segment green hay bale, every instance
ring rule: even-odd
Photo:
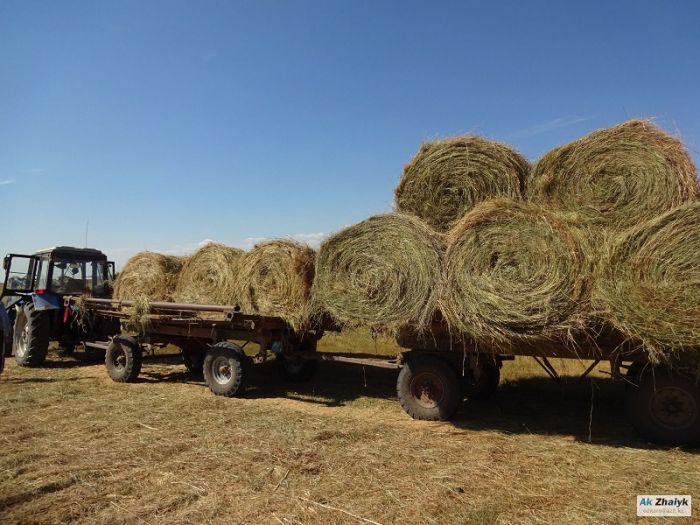
[[[274,240],[258,244],[240,259],[238,274],[236,280],[236,296],[243,312],[269,316],[279,317],[287,321],[293,328],[298,330],[306,327],[309,318],[311,290],[314,276],[314,251],[307,246],[288,240]]]
[[[652,218],[674,207],[696,199],[700,196],[700,189],[694,165],[682,143],[646,120],[632,120],[613,127],[599,130],[569,144],[557,148],[544,155],[533,169],[526,185],[527,199],[548,208],[568,214],[572,219],[588,226],[596,225],[619,230]]]
[[[421,331],[430,323],[435,308],[442,264],[442,244],[438,235],[416,217],[399,214],[376,215],[330,236],[322,245],[317,258],[314,298],[318,308],[327,313],[337,322],[344,326],[394,330],[404,323],[414,324]]]
[[[529,170],[529,165],[525,158],[509,146],[474,135],[468,135],[424,143],[406,167],[395,193],[395,203],[397,211],[418,216],[437,231],[444,232],[479,202],[499,197],[520,198],[524,180]]]
[[[113,297],[117,299],[128,300],[134,300],[145,297],[152,301],[172,301],[178,276],[186,258],[164,255],[153,252],[145,251],[136,254],[129,259],[116,280]]]
[[[582,325],[588,292],[587,265],[580,243],[573,230],[556,215],[530,204],[503,199],[479,204],[448,233],[444,285],[439,307],[450,326],[457,331],[486,346],[506,348],[513,343],[553,340],[573,340]]]
[[[178,302],[229,305],[236,303],[235,287],[239,261],[244,254],[243,250],[215,243],[209,243],[201,248],[186,261],[179,275],[175,292],[175,297]]]
[[[642,344],[656,360],[673,352],[691,349],[700,350],[700,203],[692,203],[677,208],[633,228],[613,239],[598,268],[593,297],[594,308],[600,315],[633,341]]]

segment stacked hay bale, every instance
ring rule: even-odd
[[[655,217],[673,208],[698,199],[700,192],[695,167],[682,143],[647,120],[632,120],[613,127],[596,131],[569,144],[554,149],[538,160],[527,181],[527,199],[551,210],[568,215],[573,221],[589,229],[598,226],[618,231]]]
[[[513,344],[541,342],[547,340],[575,340],[575,334],[584,324],[590,286],[585,257],[580,243],[572,228],[557,215],[531,204],[506,200],[495,200],[481,203],[463,217],[448,233],[443,293],[439,304],[448,323],[458,331],[489,347],[507,350]]]
[[[345,229],[327,239],[321,246],[317,259],[314,286],[314,296],[317,310],[327,313],[342,326],[354,327],[363,326],[378,330],[393,330],[403,324],[411,323],[420,331],[429,326],[437,301],[442,271],[442,242],[439,236],[417,218],[401,214],[388,214],[375,216]]]
[[[172,301],[174,295],[179,273],[185,262],[185,258],[165,255],[148,251],[144,251],[132,256],[119,274],[115,284],[113,296],[117,299],[128,300],[139,300],[145,298],[151,301]]]
[[[244,250],[215,243],[208,243],[192,255],[183,266],[179,274],[174,294],[176,301],[181,302],[205,304],[232,305],[237,304],[236,283],[240,260],[244,254]]]
[[[608,246],[597,272],[596,286],[593,298],[595,307],[601,318],[605,319],[629,338],[640,343],[654,360],[664,357],[671,351],[700,350],[700,201],[678,207],[627,230]]]
[[[593,308],[588,315],[596,330],[617,330],[628,341],[647,350],[653,360],[690,348],[700,348],[698,324],[700,308],[700,294],[698,290],[698,243],[691,225],[698,217],[697,202],[700,197],[700,187],[693,162],[681,142],[647,120],[632,120],[613,127],[596,131],[578,140],[550,151],[537,162],[527,182],[527,198],[532,202],[562,214],[576,227],[593,265]]]
[[[529,164],[523,156],[507,145],[474,135],[468,135],[424,143],[410,162],[405,166],[403,175],[395,191],[396,211],[417,216],[438,232],[445,232],[476,204],[482,201],[502,197],[517,199],[521,197],[524,181],[529,171]]]
[[[314,321],[328,316],[340,325],[394,332],[408,325],[420,334],[441,322],[456,338],[469,339],[484,349],[506,351],[514,345],[573,344],[604,327],[647,349],[653,359],[686,349],[700,349],[700,235],[700,187],[693,164],[681,142],[647,121],[634,120],[593,133],[545,154],[531,171],[526,160],[509,146],[472,135],[425,143],[406,167],[396,191],[396,212],[372,217],[332,235],[322,245],[316,258],[312,249],[290,241],[266,241],[247,253],[215,244],[203,248],[188,261],[146,252],[133,257],[122,271],[114,294],[119,298],[177,299],[189,302],[238,303],[244,312],[284,318],[297,331],[315,327]]]
[[[290,240],[273,240],[258,244],[241,258],[239,262],[235,288],[242,311],[260,315],[281,317],[297,330],[304,329],[309,325],[311,312],[311,290],[314,277],[314,251],[309,247]]]
[[[524,157],[508,146],[472,135],[425,143],[406,167],[395,193],[397,214],[374,217],[342,231],[325,241],[318,255],[314,288],[315,303],[343,325],[394,328],[407,323],[426,330],[434,319],[444,319],[452,333],[491,349],[505,349],[514,344],[572,344],[611,327],[657,356],[661,349],[699,348],[698,246],[692,225],[697,219],[700,190],[695,168],[682,143],[648,121],[634,120],[593,133],[546,153],[531,171]]]

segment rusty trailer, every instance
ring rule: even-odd
[[[202,375],[208,387],[215,395],[233,397],[243,392],[247,366],[275,360],[284,380],[305,381],[311,379],[320,360],[398,369],[397,395],[403,409],[413,418],[427,420],[446,420],[454,415],[464,400],[484,400],[493,395],[499,385],[501,364],[518,356],[530,356],[554,379],[560,378],[550,359],[559,358],[592,361],[580,378],[585,377],[601,363],[609,363],[611,378],[626,382],[628,414],[636,429],[652,442],[675,445],[700,442],[700,390],[696,381],[684,373],[651,363],[646,353],[607,336],[577,347],[520,345],[506,352],[485,351],[473,342],[453,336],[443,323],[437,322],[428,334],[417,334],[408,327],[397,334],[396,341],[405,351],[390,359],[367,354],[322,353],[317,351],[317,343],[326,332],[340,330],[330,323],[299,333],[281,318],[247,314],[235,306],[206,305],[164,302],[149,302],[148,311],[139,318],[132,313],[139,305],[133,301],[107,299],[67,297],[64,304],[89,319],[100,318],[118,319],[123,331],[103,341],[84,341],[85,347],[104,349],[106,367],[111,379],[120,382],[133,382],[140,373],[143,353],[170,343],[181,348],[184,364],[193,373]],[[245,348],[252,342],[259,346],[252,356]]]

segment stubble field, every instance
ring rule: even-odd
[[[321,362],[317,376],[309,384],[280,384],[273,363],[253,368],[244,398],[224,399],[212,396],[202,381],[191,378],[175,354],[147,358],[139,382],[121,385],[110,381],[102,365],[51,356],[45,369],[21,369],[11,361],[0,379],[0,523],[304,523],[651,523],[635,517],[636,494],[700,494],[700,455],[694,450],[653,448],[639,438],[624,417],[624,385],[612,382],[599,372],[585,382],[574,379],[589,363],[555,362],[565,379],[556,383],[525,358],[503,364],[501,389],[491,401],[466,403],[454,421],[443,423],[416,422],[404,413],[395,398],[396,371]],[[322,350],[393,353],[393,344],[354,333],[323,339]],[[668,523],[692,523],[700,518],[696,502],[693,518],[674,518]]]

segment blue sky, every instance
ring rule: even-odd
[[[490,2],[361,1],[46,1],[0,1],[0,194],[4,225],[0,230],[0,251],[28,252],[53,244],[83,245],[86,220],[89,224],[89,245],[103,249],[119,262],[142,248],[173,253],[193,250],[205,238],[245,247],[259,238],[292,236],[310,241],[375,213],[391,210],[393,190],[404,166],[423,140],[472,131],[511,143],[530,158],[592,130],[634,117],[654,117],[665,128],[681,135],[698,163],[700,152],[700,3],[694,1]]]

